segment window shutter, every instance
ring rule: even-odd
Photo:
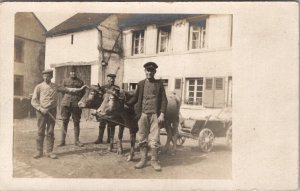
[[[181,79],[175,79],[175,89],[181,89]]]
[[[213,107],[214,105],[214,90],[213,88],[214,82],[213,78],[206,78],[205,81],[205,86],[203,102],[203,106],[206,107]]]
[[[122,88],[126,91],[128,91],[128,83],[123,83],[122,86]]]
[[[123,44],[124,42],[124,54],[127,58],[127,56],[131,56],[132,50],[132,32],[125,33],[125,38]]]
[[[224,78],[215,78],[215,85],[214,102],[214,107],[218,108],[226,106],[225,105],[225,93],[224,82]]]

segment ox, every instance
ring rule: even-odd
[[[128,108],[124,107],[125,102],[130,99],[132,95],[127,92],[123,92],[119,93],[120,92],[107,91],[104,95],[102,103],[100,107],[97,111],[100,116],[105,116],[111,119],[121,118],[125,126],[129,128],[130,132],[131,146],[130,154],[128,160],[132,159],[134,155],[134,148],[136,137],[136,133],[138,129],[138,119],[137,119],[133,108]],[[166,129],[167,135],[167,141],[165,146],[165,150],[168,151],[170,146],[170,142],[173,141],[173,148],[174,154],[176,150],[177,136],[179,120],[179,113],[180,103],[179,99],[176,95],[172,93],[168,93],[167,96],[168,102],[167,111],[165,115],[165,123],[160,127]],[[122,151],[122,142],[120,139],[118,146],[118,150]],[[174,139],[171,138],[174,137]]]
[[[78,103],[78,106],[81,108],[95,109],[95,110],[99,108],[103,100],[104,91],[99,84],[97,85],[93,85],[87,89],[86,88],[85,94],[82,98]],[[119,129],[118,138],[120,140],[122,140],[123,136],[124,126],[122,125],[120,125]],[[107,118],[108,121],[112,121],[116,123],[117,124],[121,124],[122,122],[122,120],[120,119],[109,119]],[[113,147],[113,139],[112,137],[110,141],[111,143],[109,149],[109,151],[112,151]],[[96,116],[97,120],[105,118],[103,116],[95,115],[95,113],[91,113]],[[122,153],[122,150],[120,146],[118,150],[118,153]]]

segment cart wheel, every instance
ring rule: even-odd
[[[232,126],[230,126],[227,131],[226,134],[226,143],[229,148],[232,149]]]
[[[185,137],[178,136],[177,141],[177,145],[181,146],[182,145],[183,145],[186,139]]]
[[[199,134],[199,145],[200,149],[204,152],[210,152],[212,150],[213,146],[214,136],[213,132],[209,129],[207,128],[205,128],[201,130]]]

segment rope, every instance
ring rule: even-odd
[[[101,119],[103,119],[110,122],[117,124],[117,125],[126,126],[126,125],[117,121],[107,117],[107,116],[99,114],[100,113],[95,113],[97,114],[91,114],[93,115],[100,118]]]

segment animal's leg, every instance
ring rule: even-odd
[[[113,149],[114,138],[115,126],[111,125],[108,126],[110,133],[110,137],[109,138],[110,140],[110,144],[108,149],[111,153]]]
[[[118,141],[119,139],[118,144],[117,154],[122,154],[123,152],[122,141],[124,129],[124,126],[119,126]]]
[[[132,133],[131,135],[130,133],[131,148],[130,153],[127,159],[127,161],[132,161],[132,160],[134,156],[134,152],[136,140],[136,133]]]
[[[175,155],[176,153],[177,146],[178,132],[178,126],[179,124],[177,120],[172,123],[173,141],[173,149],[172,154]]]
[[[171,127],[169,123],[166,123],[166,126],[165,126],[167,134],[167,139],[166,143],[164,147],[164,152],[168,152],[170,148],[170,143],[172,139],[172,132]]]

